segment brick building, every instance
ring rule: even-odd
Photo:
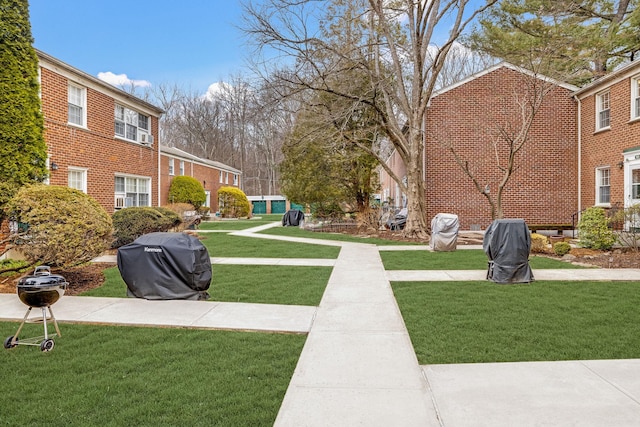
[[[531,100],[526,88],[537,87],[548,91],[532,124],[527,142],[515,157],[516,168],[504,190],[502,203],[505,218],[523,218],[530,224],[571,224],[573,214],[577,211],[578,168],[577,159],[577,106],[572,96],[577,87],[537,76],[505,63],[501,63],[433,94],[428,110],[425,123],[424,180],[428,221],[438,213],[451,213],[459,215],[461,229],[484,229],[492,222],[489,202],[458,164],[448,147],[452,147],[463,162],[467,162],[481,189],[494,196],[502,175],[496,160],[496,148],[502,167],[508,156],[506,135],[511,137],[522,127],[520,104]],[[395,154],[391,160],[402,163]]]
[[[158,136],[158,124],[164,110],[114,87],[43,52],[37,51],[39,60],[42,109],[45,121],[45,138],[48,148],[48,159],[50,171],[49,184],[69,186],[80,190],[95,198],[110,214],[118,209],[130,206],[157,206],[167,204],[169,187],[173,175],[183,174],[197,178],[208,193],[208,199],[213,212],[217,210],[217,189],[222,185],[239,185],[241,172],[220,163],[199,158],[180,150],[161,146]]]
[[[168,191],[174,176],[183,175],[195,178],[203,185],[207,198],[205,206],[210,207],[212,213],[219,210],[217,195],[218,188],[225,186],[229,186],[240,187],[241,171],[221,163],[197,157],[177,148],[161,146],[160,181],[160,187],[167,190],[162,192],[160,200],[162,206],[171,202],[169,199]]]
[[[49,183],[53,185],[64,185],[78,189],[94,197],[111,214],[116,207],[123,207],[126,199],[131,205],[148,206],[158,205],[159,197],[158,176],[159,144],[153,142],[158,136],[158,121],[163,111],[156,107],[101,81],[38,50],[42,106],[45,128],[44,136],[48,147],[50,174]]]
[[[580,158],[579,206],[581,210],[591,206],[599,206],[606,208],[628,206],[640,203],[640,61],[635,61],[579,90],[575,94],[579,106],[578,135]]]

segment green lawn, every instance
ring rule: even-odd
[[[2,378],[0,389],[1,424],[15,426],[39,425],[62,426],[272,426],[306,338],[302,335],[230,332],[163,328],[147,328],[59,324],[63,336],[55,338],[55,349],[49,353],[42,353],[37,347],[23,346],[0,351]],[[17,332],[18,323],[0,322],[0,336],[4,338]],[[42,335],[42,325],[26,325],[23,337]]]
[[[640,284],[633,282],[572,282],[546,281],[523,285],[499,285],[484,281],[472,282],[394,282],[392,286],[420,363],[426,364],[608,359],[640,358],[640,325],[638,314],[640,303]]]
[[[293,267],[271,266],[233,265],[213,265],[213,278],[209,291],[211,297],[209,301],[240,302],[318,306],[332,270],[332,267]],[[122,279],[116,266],[104,270],[106,281],[101,287],[85,292],[82,296],[111,297],[126,297],[126,285]]]
[[[223,233],[214,233],[204,234],[200,234],[202,243],[206,246],[211,257],[250,257],[295,258],[312,258],[335,259],[339,255],[340,248],[336,246],[331,246],[289,242],[276,240],[239,236],[235,236]]]
[[[274,221],[262,220],[255,220],[234,220],[214,221],[210,221],[202,222],[198,227],[199,230],[211,230],[234,231],[243,230],[267,224]]]
[[[465,250],[449,252],[411,251],[381,251],[380,255],[386,270],[486,270],[488,258],[483,250]],[[530,256],[530,266],[535,269],[562,269],[585,268],[558,260],[540,256]]]

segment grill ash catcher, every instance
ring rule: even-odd
[[[49,266],[40,266],[35,269],[33,274],[20,279],[17,285],[17,292],[20,299],[25,305],[29,306],[21,324],[18,329],[15,335],[5,339],[3,348],[10,349],[19,345],[24,345],[39,346],[42,352],[52,351],[54,344],[52,337],[61,336],[57,322],[51,309],[51,307],[64,293],[68,284],[63,276],[52,274]],[[44,336],[24,339],[19,339],[19,335],[25,323],[38,323],[43,322],[44,332]],[[29,319],[32,308],[41,308],[42,312],[42,318]],[[53,321],[56,333],[49,335],[47,327],[47,319]],[[51,317],[47,317],[47,309]]]

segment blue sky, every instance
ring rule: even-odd
[[[240,0],[30,0],[30,15],[35,47],[89,74],[98,77],[99,73],[111,73],[115,75],[126,75],[128,79],[146,82],[155,85],[162,83],[176,83],[185,88],[204,93],[211,84],[227,79],[230,75],[246,71],[245,60],[249,51],[239,27],[242,13]]]

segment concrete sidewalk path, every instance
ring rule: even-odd
[[[144,326],[168,326],[210,329],[258,331],[290,333],[309,333],[317,307],[305,306],[238,303],[208,301],[166,300],[153,301],[135,298],[113,298],[77,296],[64,296],[51,307],[55,317],[59,322]],[[28,307],[21,302],[16,294],[0,294],[0,321],[22,321]],[[42,317],[41,309],[32,309],[31,318]]]
[[[423,366],[423,371],[428,381],[436,405],[441,426],[462,427],[527,427],[532,426],[627,427],[640,426],[640,359],[627,360],[568,361],[434,365]]]
[[[384,275],[384,270],[377,248],[372,245],[344,243],[317,312],[315,320],[304,347],[275,423],[276,426],[439,426],[438,417],[390,286]]]

